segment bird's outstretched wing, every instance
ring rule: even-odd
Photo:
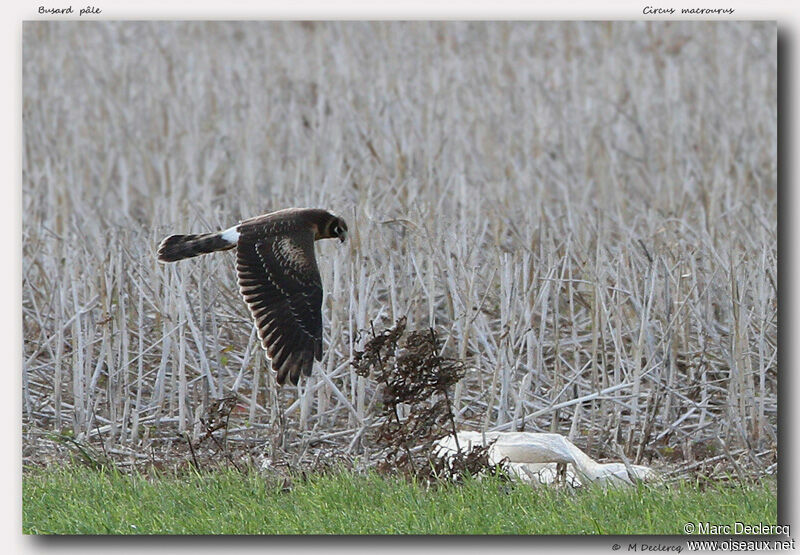
[[[240,235],[237,246],[237,272],[240,291],[254,318],[261,344],[267,353],[277,374],[278,383],[283,384],[287,378],[296,385],[301,373],[307,376],[311,374],[314,359],[320,360],[322,356],[322,323],[321,308],[323,292],[314,252],[314,236],[311,230],[296,231],[275,235],[270,234],[269,226],[240,226]]]

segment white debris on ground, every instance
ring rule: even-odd
[[[463,452],[467,452],[476,446],[483,446],[494,441],[489,450],[489,462],[496,465],[507,458],[509,472],[520,481],[533,484],[550,484],[558,481],[559,465],[566,465],[566,473],[563,477],[565,483],[575,486],[590,482],[605,484],[631,485],[637,481],[652,481],[658,478],[657,473],[649,468],[644,466],[621,463],[598,463],[563,436],[555,433],[507,432],[487,432],[459,431],[456,438],[452,435],[444,437],[436,442],[434,451],[437,456],[452,456],[458,452],[458,447]]]

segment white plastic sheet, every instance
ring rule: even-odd
[[[566,465],[565,482],[575,486],[590,482],[605,484],[630,485],[637,481],[651,481],[657,479],[657,474],[648,467],[621,463],[598,463],[582,451],[562,435],[550,433],[512,432],[487,432],[459,431],[456,439],[451,435],[438,440],[434,450],[438,456],[451,456],[457,453],[457,445],[464,451],[468,451],[474,446],[481,446],[494,441],[488,452],[490,463],[497,464],[506,458],[511,475],[524,482],[534,484],[549,484],[557,481],[559,463]]]

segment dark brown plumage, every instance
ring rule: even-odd
[[[278,383],[283,384],[287,378],[294,384],[298,383],[300,375],[311,375],[314,359],[320,360],[322,356],[322,325],[321,308],[323,291],[314,251],[314,241],[326,238],[347,239],[347,226],[343,219],[324,210],[291,208],[245,220],[230,229],[214,233],[191,235],[173,235],[164,239],[159,246],[158,257],[159,261],[170,262],[216,251],[236,248],[239,289],[253,316],[261,343],[276,370]]]

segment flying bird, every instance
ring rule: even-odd
[[[313,243],[318,239],[339,238],[342,243],[347,237],[347,224],[343,219],[325,210],[305,208],[290,208],[247,219],[228,229],[212,233],[169,236],[162,240],[158,249],[158,261],[172,262],[222,250],[236,249],[238,286],[254,320],[261,344],[270,359],[280,385],[288,378],[292,384],[297,384],[301,374],[307,376],[311,374],[314,359],[322,360],[322,321],[321,310],[323,291]]]

